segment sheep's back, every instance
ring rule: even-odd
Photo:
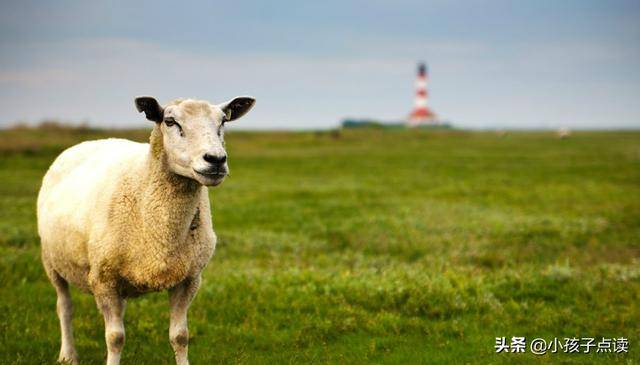
[[[140,169],[149,145],[121,139],[106,139],[80,143],[64,151],[52,164],[44,177],[38,198],[38,228],[43,248],[43,255],[55,251],[55,255],[73,261],[79,266],[87,264],[86,247],[90,232],[95,222],[101,222],[108,209],[108,200],[122,175]],[[55,250],[49,249],[55,246]]]

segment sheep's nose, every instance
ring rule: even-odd
[[[208,154],[204,154],[203,159],[207,162],[211,163],[212,164],[222,164],[226,162],[227,158],[227,156],[225,155],[218,156],[210,154],[206,153]]]

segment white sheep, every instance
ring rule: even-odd
[[[65,150],[53,163],[44,177],[38,198],[38,229],[42,245],[42,259],[45,270],[57,293],[57,310],[61,327],[61,346],[59,361],[78,362],[71,327],[72,308],[68,285],[72,284],[94,295],[97,305],[104,317],[108,364],[119,364],[125,336],[123,321],[126,299],[151,291],[169,290],[171,311],[169,334],[177,364],[188,364],[187,348],[188,344],[187,310],[199,287],[201,272],[213,255],[216,239],[212,226],[207,186],[219,185],[228,173],[223,135],[224,123],[239,118],[251,109],[256,100],[249,97],[238,97],[219,106],[196,100],[176,100],[163,108],[152,97],[140,97],[135,100],[136,108],[155,124],[148,145],[120,139],[109,139],[85,142]]]

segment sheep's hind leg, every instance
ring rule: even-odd
[[[125,331],[123,321],[126,303],[125,299],[121,297],[114,291],[104,292],[106,293],[95,294],[96,302],[104,317],[105,327],[105,337],[107,348],[107,365],[118,365],[125,340]]]
[[[171,306],[169,335],[171,344],[174,351],[176,363],[178,365],[188,365],[188,349],[189,335],[187,321],[187,313],[191,302],[195,296],[198,290],[200,282],[200,276],[187,279],[180,284],[170,290],[170,306]]]
[[[61,347],[58,362],[76,364],[78,363],[78,358],[74,343],[72,327],[72,303],[69,288],[67,281],[54,272],[50,274],[51,281],[57,292],[57,297],[56,310],[60,321],[61,333]]]

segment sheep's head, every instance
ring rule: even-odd
[[[227,155],[224,140],[224,127],[225,123],[238,119],[249,111],[255,103],[255,99],[251,97],[237,97],[225,103],[217,105],[204,101],[187,99],[175,101],[163,107],[152,97],[143,96],[135,99],[137,110],[145,113],[146,118],[157,123],[157,127],[162,132],[163,148],[166,155],[169,168],[172,172],[195,180],[204,185],[213,186],[220,184],[228,173]]]

